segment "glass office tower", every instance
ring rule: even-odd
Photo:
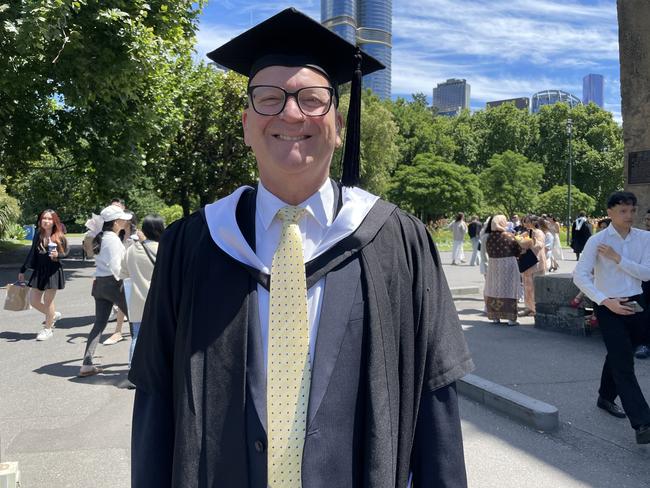
[[[336,33],[349,42],[356,45],[357,19],[357,0],[321,0],[321,24]]]
[[[602,108],[604,107],[604,79],[603,75],[595,74],[588,74],[583,79],[583,96],[582,101],[585,105],[593,101],[597,105]]]
[[[458,115],[464,109],[470,108],[470,100],[471,86],[467,83],[465,79],[448,79],[443,83],[439,83],[433,90],[433,101],[432,106],[437,109],[438,115]]]
[[[376,58],[385,65],[386,69],[377,72],[364,77],[364,88],[370,88],[382,99],[390,98],[391,91],[392,0],[321,0],[321,23],[350,42],[357,45],[365,52]]]

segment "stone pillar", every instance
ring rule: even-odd
[[[620,69],[623,129],[625,152],[625,189],[636,194],[639,201],[639,209],[635,226],[645,228],[643,220],[647,211],[650,207],[650,27],[650,0],[617,0],[619,33]]]

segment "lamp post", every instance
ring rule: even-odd
[[[571,218],[572,213],[571,212],[572,201],[571,197],[572,185],[572,119],[568,117],[567,122],[568,146],[568,184],[567,201],[568,205],[567,222],[567,244],[570,244]]]

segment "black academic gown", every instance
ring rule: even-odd
[[[416,487],[466,487],[466,481],[455,382],[473,367],[435,247],[421,222],[380,199],[356,231],[306,266],[308,288],[324,277],[326,281],[315,354],[302,473],[304,488],[331,486],[386,488],[406,488],[410,475]],[[170,226],[162,240],[129,378],[137,385],[132,432],[132,488],[165,487],[191,488],[198,487],[266,488],[265,390],[257,307],[257,284],[268,286],[268,277],[231,258],[213,242],[201,211]],[[239,226],[250,244],[254,244],[254,191],[243,194],[237,209]]]

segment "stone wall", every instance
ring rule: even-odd
[[[625,190],[634,192],[639,200],[639,210],[635,226],[645,228],[643,220],[646,212],[650,207],[650,33],[650,0],[617,0],[619,31],[620,74],[622,106],[623,131],[625,150]],[[633,177],[630,181],[630,157],[632,153]]]
[[[534,280],[536,309],[535,320],[535,328],[555,331],[573,335],[588,335],[592,334],[592,328],[586,325],[586,317],[584,308],[575,308],[570,305],[571,300],[580,292],[573,282],[571,274],[550,274],[542,276],[537,276]]]

